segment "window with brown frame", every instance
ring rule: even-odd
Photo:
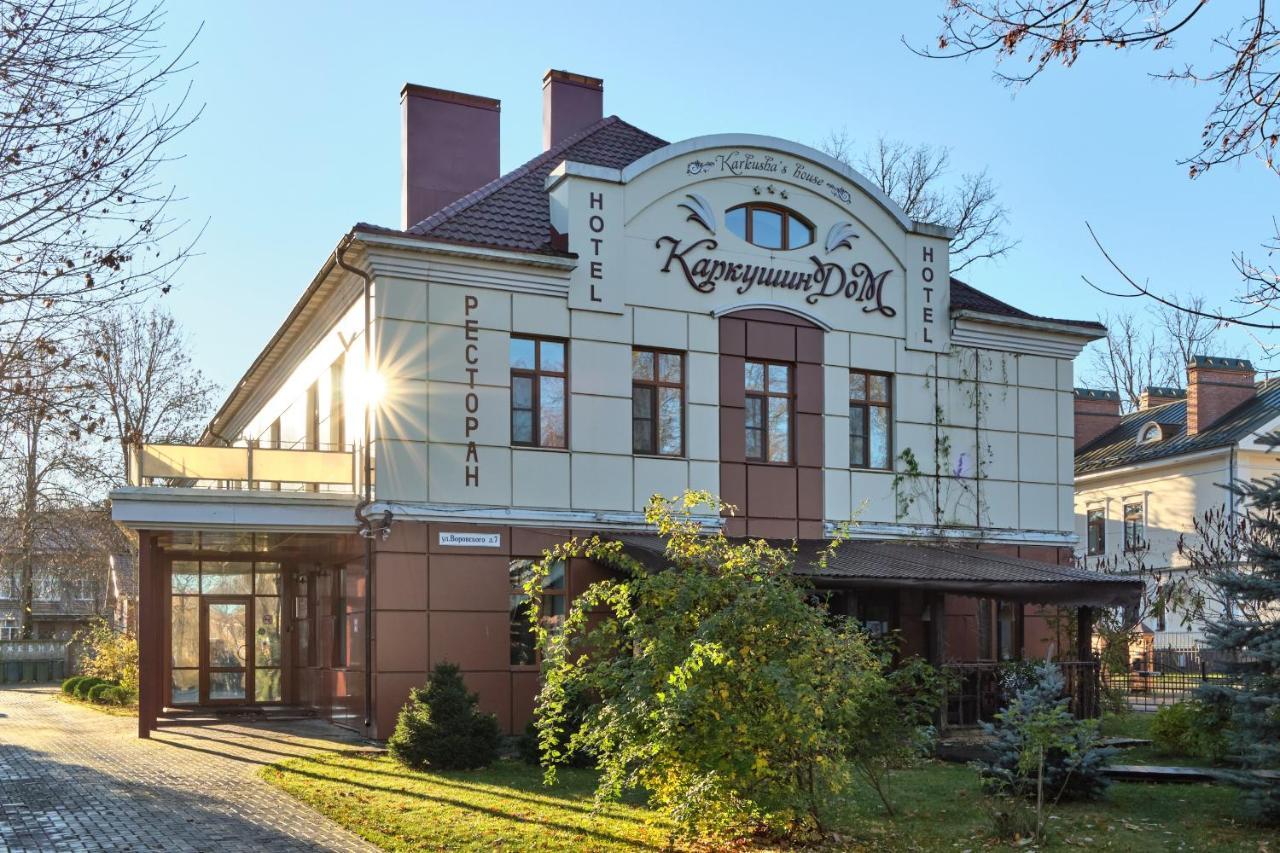
[[[792,368],[789,364],[748,360],[745,364],[746,448],[746,460],[777,463],[790,463],[791,457],[792,394]]]
[[[1134,552],[1142,550],[1145,546],[1145,516],[1143,504],[1139,502],[1123,504],[1123,544],[1125,552]]]
[[[793,211],[778,205],[758,202],[740,205],[725,211],[725,226],[731,233],[752,244],[764,248],[784,250],[796,249],[811,244],[814,240],[814,230],[812,224]]]
[[[554,448],[567,448],[567,345],[564,341],[513,335],[510,340],[511,398],[511,441],[513,445]]]
[[[890,469],[892,457],[892,420],[891,375],[854,369],[849,372],[849,420],[850,468]]]
[[[513,666],[534,666],[538,661],[535,638],[529,618],[530,597],[525,591],[525,584],[532,576],[537,559],[517,558],[509,562],[510,595],[510,654],[509,663]],[[555,561],[542,579],[542,625],[550,631],[562,626],[567,610],[566,590],[567,584],[565,561]]]
[[[634,349],[632,360],[633,384],[632,404],[633,422],[633,453],[648,454],[680,457],[684,455],[684,354],[650,349]]]

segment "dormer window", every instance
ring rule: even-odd
[[[764,203],[748,203],[729,209],[725,214],[725,225],[730,232],[746,241],[762,248],[785,250],[796,249],[811,244],[814,240],[814,229],[810,223],[793,211],[777,205]]]
[[[1143,445],[1153,444],[1160,441],[1164,436],[1163,430],[1160,424],[1156,423],[1150,423],[1142,428],[1139,435],[1138,444]]]

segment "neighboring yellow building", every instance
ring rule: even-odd
[[[1139,561],[1153,574],[1147,585],[1173,582],[1189,565],[1177,546],[1183,536],[1193,544],[1196,521],[1212,510],[1239,517],[1239,498],[1224,487],[1229,483],[1280,474],[1280,457],[1259,442],[1260,437],[1280,428],[1280,379],[1255,382],[1254,366],[1243,360],[1196,356],[1187,367],[1187,389],[1147,388],[1139,409],[1121,417],[1117,394],[1076,388],[1075,529],[1080,541],[1079,554],[1089,568],[1115,567],[1122,569]],[[1197,644],[1202,626],[1187,613],[1150,613],[1144,624],[1153,633],[1156,648]]]

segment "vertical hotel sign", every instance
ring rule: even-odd
[[[548,177],[553,237],[563,247],[577,256],[577,264],[571,274],[568,303],[571,309],[624,314],[623,229],[623,190],[615,171],[565,162]]]
[[[907,235],[906,283],[905,304],[906,345],[908,349],[945,353],[949,348],[950,318],[949,300],[950,292],[949,257],[949,243],[947,238],[917,231]]]

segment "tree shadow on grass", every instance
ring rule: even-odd
[[[626,845],[641,849],[659,850],[666,849],[666,845],[654,845],[637,838],[625,837],[599,829],[548,819],[544,815],[534,818],[467,800],[445,796],[435,796],[401,786],[396,787],[379,785],[370,782],[332,776],[296,767],[285,767],[275,766],[274,770],[283,775],[300,776],[317,782],[355,787],[375,793],[405,797],[486,815],[492,818],[517,824],[528,824],[555,829],[600,841]],[[557,801],[553,807],[574,810],[571,805]],[[507,796],[500,792],[485,792],[496,797]],[[436,777],[428,777],[420,780],[429,783],[435,781]]]
[[[615,806],[644,807],[644,797],[636,792],[616,803],[607,802],[602,812],[594,806],[593,790],[585,790],[564,784],[548,787],[543,785],[540,774],[527,780],[509,777],[485,782],[471,782],[453,773],[446,774],[406,769],[393,771],[372,766],[381,756],[357,753],[336,753],[293,757],[339,773],[353,772],[460,790],[470,793],[522,801],[532,805],[551,807],[587,814],[606,814],[612,820],[619,820],[644,825],[648,821],[610,809]],[[362,764],[355,768],[328,760],[336,757],[339,761],[360,760]],[[282,773],[295,772],[293,768],[282,763],[273,766]],[[347,780],[342,776],[325,775],[324,778],[336,783],[342,783]],[[491,772],[486,770],[474,771],[477,775]],[[499,768],[510,773],[514,768]],[[547,791],[539,795],[538,790]]]

